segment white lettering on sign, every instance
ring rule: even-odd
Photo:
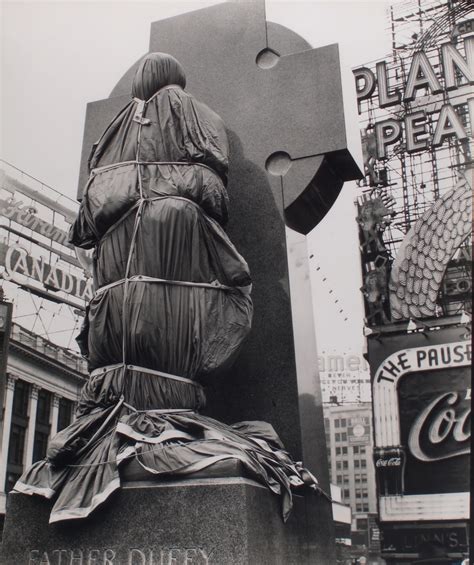
[[[469,445],[464,445],[457,449],[446,451],[443,444],[450,439],[457,443],[466,442],[471,437],[470,424],[471,407],[462,406],[456,409],[455,405],[461,396],[456,392],[448,392],[435,397],[416,419],[411,428],[408,441],[408,446],[412,454],[418,459],[426,462],[446,459],[469,453],[470,449]],[[435,455],[427,454],[422,445],[421,437],[423,432],[427,432],[428,446],[437,448]]]
[[[470,341],[453,343],[423,347],[403,350],[391,355],[384,362],[378,369],[374,378],[378,382],[384,381],[395,382],[399,377],[408,372],[418,371],[441,368],[445,368],[468,365],[471,361],[471,354],[472,350]]]
[[[18,245],[8,247],[5,257],[5,270],[2,277],[7,280],[11,280],[15,278],[15,274],[19,274],[36,280],[42,283],[46,287],[73,295],[85,301],[89,301],[93,295],[92,279],[87,280],[71,274],[60,268],[44,262],[42,258],[38,258],[30,256],[25,249]]]
[[[389,69],[384,61],[376,65],[377,78],[372,70],[366,67],[360,67],[353,71],[356,82],[356,89],[358,102],[371,97],[378,86],[379,105],[383,108],[399,104],[402,96],[401,90],[395,89],[389,93]],[[474,48],[474,39],[471,35],[464,39],[464,46],[467,57],[463,57],[460,51],[453,45],[448,43],[442,46],[441,53],[442,64],[441,68],[444,72],[444,90],[454,90],[460,88],[455,79],[458,72],[468,84],[474,84]],[[419,89],[429,89],[431,96],[443,92],[443,86],[438,78],[435,70],[424,52],[418,51],[413,56],[408,73],[408,77],[403,94],[403,101],[408,102],[413,101]]]
[[[388,459],[384,459],[380,458],[376,460],[376,467],[380,468],[381,467],[399,467],[401,464],[401,458],[399,457],[392,457]]]
[[[428,346],[400,350],[392,354],[383,361],[375,372],[373,382],[373,398],[375,445],[379,447],[386,447],[401,445],[399,404],[398,393],[398,384],[401,378],[408,374],[423,371],[431,372],[436,369],[469,367],[471,363],[471,343],[467,341],[460,341]],[[466,396],[470,395],[470,391],[465,391]]]
[[[404,137],[408,153],[423,150],[429,146],[436,147],[444,143],[446,139],[453,137],[459,141],[467,139],[468,135],[460,118],[453,105],[443,103],[443,93],[464,88],[467,94],[469,86],[474,84],[474,36],[470,34],[463,38],[465,57],[457,47],[451,43],[445,43],[435,55],[437,61],[430,61],[425,52],[417,50],[413,56],[408,71],[406,83],[398,88],[391,88],[389,76],[393,76],[393,69],[384,61],[376,63],[375,72],[367,67],[360,67],[354,70],[357,98],[359,102],[372,97],[377,89],[379,108],[385,108],[415,101],[421,91],[426,101],[419,103],[427,106],[426,111],[418,111],[414,113],[403,112],[404,120],[391,118],[374,123],[377,159],[386,159],[388,146],[392,145]],[[474,119],[474,100],[470,97],[467,101],[471,124]],[[434,115],[439,112],[438,117]]]
[[[13,202],[0,200],[0,213],[5,217],[50,239],[67,247],[71,248],[72,246],[68,241],[68,234],[64,231],[49,223],[35,215],[30,206],[26,206],[20,201]]]

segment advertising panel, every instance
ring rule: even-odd
[[[369,551],[375,553],[380,553],[381,545],[381,541],[380,530],[379,526],[377,522],[377,514],[368,514],[368,525],[369,537],[368,541]]]
[[[91,279],[87,277],[73,250],[73,246],[68,241],[68,234],[71,220],[75,215],[76,203],[71,202],[69,207],[62,197],[51,189],[41,186],[42,191],[35,185],[38,181],[25,175],[21,181],[0,170],[2,183],[0,187],[0,260],[1,278],[19,285],[24,290],[57,303],[63,303],[83,311],[87,302],[91,299],[93,292]]]
[[[41,257],[33,257],[22,245],[13,245],[9,246],[0,241],[0,266],[6,267],[2,278],[19,282],[18,275],[20,275],[41,283],[45,289],[55,292],[60,291],[64,292],[72,297],[87,301],[91,299],[93,292],[91,279],[86,279],[82,276],[82,271],[77,269],[75,273],[70,272],[66,269],[66,265],[62,268],[48,263]],[[78,303],[79,308],[82,303]]]
[[[384,334],[382,339],[369,339],[369,358],[372,375],[375,447],[374,458],[379,494],[380,519],[384,521],[468,519],[469,501],[470,406],[471,390],[470,379],[471,343],[465,340],[465,331],[462,327],[451,326],[426,332]]]
[[[0,160],[0,283],[6,299],[13,303],[13,326],[17,336],[17,327],[37,335],[55,345],[74,351],[79,351],[75,339],[83,321],[87,304],[93,295],[92,266],[91,252],[82,252],[80,261],[72,244],[68,242],[70,228],[78,209],[78,204],[35,178],[7,163]]]
[[[474,84],[474,67],[471,59],[474,46],[474,38],[471,32],[465,32],[457,45],[447,41],[438,49],[417,50],[404,62],[409,68],[405,80],[396,84],[397,80],[394,76],[392,61],[381,61],[376,64],[375,70],[364,66],[354,70],[358,102],[377,96],[380,109],[390,108],[394,116],[376,122],[374,126],[373,141],[376,159],[387,158],[388,148],[404,139],[407,153],[412,153],[424,150],[431,146],[435,148],[453,138],[460,142],[469,138],[461,117],[456,111],[455,106],[468,99],[467,111],[471,116],[471,124],[474,106],[469,85]],[[413,103],[412,111],[403,113],[403,104]],[[450,96],[454,103],[445,103]],[[399,115],[403,115],[403,119],[396,118],[397,110]]]
[[[367,423],[366,425],[363,420],[355,418],[351,418],[348,426],[347,431],[348,440],[350,445],[366,445],[370,443],[370,427]]]
[[[424,544],[430,543],[446,547],[450,553],[464,552],[468,550],[468,538],[466,525],[454,524],[446,524],[441,527],[397,527],[384,530],[382,545],[382,550],[385,554],[396,553],[410,553],[414,554],[418,553],[418,548]]]

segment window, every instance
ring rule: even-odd
[[[23,464],[26,435],[29,420],[28,415],[28,408],[30,388],[29,384],[18,379],[15,383],[13,399],[11,427],[10,428],[10,439],[7,459],[6,480],[5,485],[1,485],[7,493],[12,489],[15,483],[21,475],[23,471]]]
[[[339,428],[340,424],[340,420],[339,419],[335,419],[334,423],[336,428]]]
[[[340,455],[341,453],[341,449],[340,447],[336,447],[335,449],[336,455]]]
[[[364,518],[357,518],[356,521],[356,529],[359,530],[367,530],[368,528],[368,520]]]
[[[350,490],[348,489],[344,489],[343,492],[343,498],[346,500],[350,499]]]
[[[355,459],[354,462],[354,467],[356,468],[360,468],[360,461],[357,459]]]
[[[348,448],[346,447],[342,447],[342,454],[343,454],[347,455],[348,453]]]
[[[346,427],[347,424],[346,419],[342,418],[340,422],[341,427]]]
[[[341,461],[336,461],[336,469],[340,470],[341,468]]]
[[[366,452],[366,447],[364,446],[360,446],[360,452],[361,454],[365,454]]]
[[[33,452],[33,462],[39,461],[40,459],[44,459],[46,455],[49,438],[49,433],[42,432],[40,431],[36,431],[35,434]]]
[[[355,473],[354,478],[355,483],[360,483],[361,481],[361,475],[357,474],[356,475]]]
[[[369,507],[368,503],[364,503],[362,507],[364,512],[368,512],[369,511]]]
[[[363,505],[359,503],[357,503],[356,506],[356,511],[358,512],[362,512],[363,510]]]
[[[12,413],[15,416],[27,417],[28,413],[29,385],[25,381],[17,380],[15,384]]]
[[[366,468],[367,466],[366,460],[364,459],[365,460],[361,460],[361,466],[362,468]]]
[[[15,465],[22,466],[23,462],[24,450],[25,445],[26,429],[25,427],[17,424],[12,424],[11,426],[10,441],[9,446],[8,463]]]
[[[343,461],[342,464],[342,468],[344,469],[348,469],[348,461]]]
[[[57,430],[60,431],[66,427],[70,424],[72,420],[73,406],[73,402],[64,398],[60,398],[59,402],[58,413],[58,425]],[[330,449],[328,447],[328,453],[330,453]]]
[[[49,425],[51,408],[51,393],[44,390],[40,390],[38,394],[38,398],[36,420],[37,424]]]
[[[358,454],[359,452],[359,448],[358,446],[354,446],[353,448],[353,452],[354,454]]]
[[[343,480],[343,479],[342,475],[337,475],[336,479],[337,485],[342,484]]]
[[[52,394],[48,391],[41,389],[38,394],[38,399],[35,432],[33,450],[33,462],[43,459],[46,455],[48,441],[50,433],[50,424],[51,406]]]
[[[341,433],[341,441],[347,441],[347,434],[348,433],[345,432]]]
[[[335,441],[340,441],[340,433],[335,433]]]

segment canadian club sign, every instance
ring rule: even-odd
[[[73,247],[68,241],[68,234],[59,228],[40,218],[35,212],[33,208],[26,205],[22,202],[13,200],[7,201],[0,199],[0,215],[21,225],[51,240],[67,247]]]
[[[431,331],[424,334],[385,334],[382,340],[369,339],[369,359],[372,375],[375,445],[374,453],[379,495],[379,504],[382,521],[461,519],[468,517],[469,463],[471,428],[471,387],[470,383],[471,343],[463,339],[464,330],[458,326]]]
[[[67,294],[74,297],[87,302],[91,299],[93,294],[92,279],[85,279],[81,276],[68,271],[66,266],[63,268],[48,263],[43,258],[30,255],[26,249],[19,245],[14,245],[8,246],[0,241],[0,265],[4,266],[3,278],[9,280],[13,280],[21,283],[21,277],[19,280],[18,274],[41,283],[45,289],[55,292],[62,291]],[[81,272],[77,268],[76,273]]]

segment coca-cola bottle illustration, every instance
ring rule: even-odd
[[[390,447],[378,448],[374,449],[374,463],[376,471],[377,485],[379,495],[385,496],[392,495],[402,495],[404,491],[404,471],[406,459],[405,450],[403,446],[394,446]]]

